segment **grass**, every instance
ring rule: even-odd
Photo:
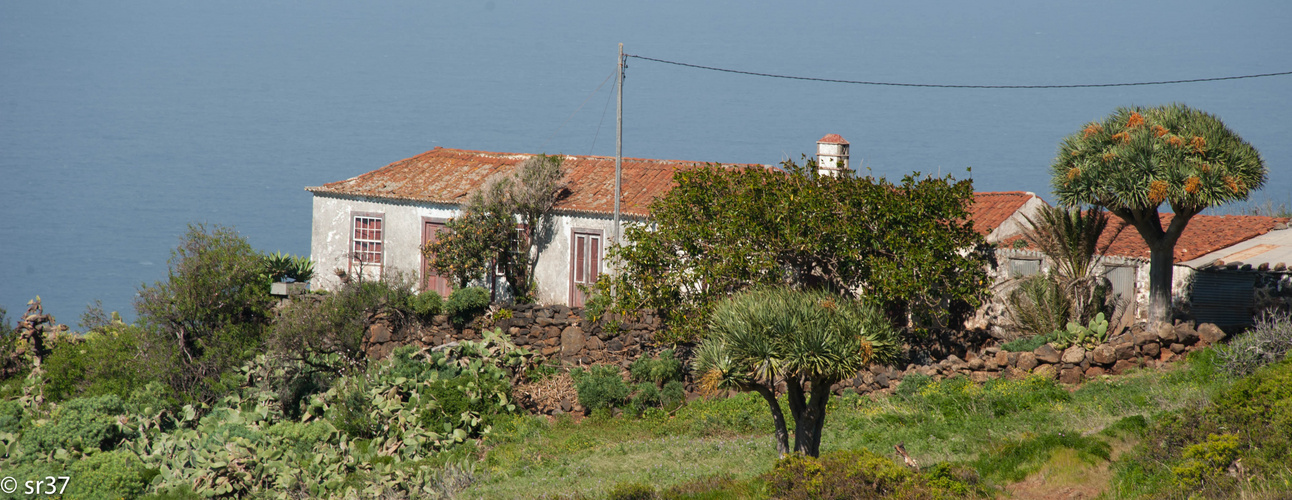
[[[1146,425],[1162,413],[1200,406],[1230,385],[1231,379],[1217,369],[1215,353],[1204,351],[1191,355],[1186,363],[1161,371],[1147,371],[1090,381],[1074,390],[1044,379],[994,380],[984,385],[957,378],[938,382],[910,375],[892,396],[845,396],[832,399],[822,443],[822,452],[863,449],[894,458],[894,446],[900,443],[925,468],[941,463],[968,464],[991,486],[999,489],[1038,473],[1061,479],[1064,473],[1081,475],[1078,466],[1106,470],[1118,451],[1130,447]],[[640,418],[609,417],[603,414],[577,422],[567,417],[550,422],[538,417],[515,417],[499,425],[477,451],[482,460],[476,483],[461,493],[463,498],[559,497],[605,498],[617,484],[640,483],[663,489],[709,492],[695,498],[723,498],[722,491],[740,491],[739,496],[758,496],[757,477],[771,470],[776,458],[770,431],[772,427],[766,405],[754,394],[740,394],[730,398],[694,401],[671,414],[655,410]]]

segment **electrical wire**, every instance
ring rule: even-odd
[[[833,79],[773,74],[738,70],[714,67],[629,54],[624,54],[627,57],[667,64],[713,71],[773,78],[862,85],[908,87],[938,88],[987,89],[1059,89],[1116,87],[1194,83],[1246,79],[1292,75],[1292,71],[1246,75],[1191,79],[1120,83],[1049,85],[971,85],[903,83]]]
[[[579,106],[553,133],[540,147],[538,151],[543,151],[546,146],[561,130],[604,85],[607,82],[618,72],[617,66],[606,79],[593,91],[585,99]]]
[[[613,91],[608,93],[607,101],[603,109],[603,113],[599,122],[592,144],[589,149],[588,155],[591,156],[597,140],[599,136],[599,132],[601,128],[610,103],[615,94]]]

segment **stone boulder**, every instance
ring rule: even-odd
[[[1116,351],[1113,346],[1107,344],[1103,344],[1096,347],[1093,351],[1093,363],[1099,365],[1108,365],[1113,363],[1117,360]]]
[[[1040,362],[1051,364],[1059,362],[1061,357],[1060,353],[1054,349],[1051,345],[1047,343],[1035,349],[1033,352],[1037,361]]]
[[[1033,352],[1024,352],[1019,354],[1016,366],[1017,369],[1023,371],[1029,371],[1036,367],[1038,363],[1037,358]]]
[[[1075,365],[1084,362],[1086,350],[1083,347],[1074,345],[1063,351],[1061,358],[1061,362]]]
[[[1066,368],[1059,372],[1059,381],[1064,384],[1077,384],[1081,382],[1083,377],[1082,369],[1073,367],[1075,368]]]
[[[1051,364],[1038,365],[1033,371],[1033,374],[1045,378],[1054,379],[1058,374],[1058,368]]]
[[[1199,341],[1208,344],[1213,344],[1221,341],[1226,338],[1226,333],[1214,324],[1210,323],[1204,323],[1199,326],[1197,330]]]
[[[1162,343],[1168,343],[1175,342],[1178,338],[1176,331],[1176,327],[1164,323],[1158,326],[1156,333],[1157,340]]]
[[[560,340],[561,352],[563,357],[571,357],[575,356],[585,347],[587,339],[582,330],[576,326],[568,326],[560,333]]]

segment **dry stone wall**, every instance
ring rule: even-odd
[[[1027,352],[1010,352],[1002,350],[993,338],[949,338],[936,341],[934,346],[908,346],[909,358],[915,361],[903,367],[873,365],[832,387],[833,392],[890,393],[904,377],[916,373],[937,379],[963,376],[980,383],[999,377],[1014,378],[1037,375],[1056,379],[1069,385],[1105,375],[1118,375],[1132,369],[1158,367],[1176,360],[1190,351],[1200,349],[1225,339],[1226,333],[1214,325],[1178,322],[1151,332],[1136,328],[1112,336],[1108,342],[1091,349],[1075,346],[1060,350],[1048,344]],[[637,357],[654,355],[665,348],[653,342],[654,334],[663,327],[659,317],[649,310],[630,317],[610,317],[595,323],[582,319],[581,310],[560,306],[522,306],[515,307],[510,318],[483,318],[462,329],[454,328],[444,316],[437,316],[428,324],[413,324],[395,330],[387,318],[375,318],[364,342],[370,358],[383,358],[399,345],[412,344],[432,347],[455,341],[480,339],[480,329],[500,328],[509,334],[515,343],[530,349],[549,361],[573,365],[612,364],[626,367]],[[555,406],[534,409],[546,413],[568,412],[572,409]],[[688,375],[686,386],[689,398],[698,397],[695,385]],[[689,349],[683,348],[677,353],[684,363],[689,364]],[[606,324],[618,324],[618,329],[607,328]],[[574,403],[573,412],[582,410]]]

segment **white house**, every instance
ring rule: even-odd
[[[340,279],[330,270],[339,269],[374,277],[393,270],[415,274],[423,289],[447,294],[448,282],[429,269],[420,247],[433,239],[471,194],[493,178],[509,175],[530,155],[438,148],[353,178],[305,189],[313,194],[312,257],[319,271],[311,285],[316,289],[336,289]],[[537,300],[542,303],[581,306],[585,298],[577,285],[593,283],[604,268],[603,257],[613,235],[614,158],[601,156],[564,156],[563,165],[567,190],[554,207],[554,236],[539,248],[536,264]],[[623,158],[621,217],[625,222],[644,219],[649,202],[671,189],[674,171],[701,167],[703,162]]]
[[[421,250],[457,214],[469,195],[496,177],[510,175],[529,155],[438,148],[353,178],[305,189],[313,194],[313,212],[311,256],[318,271],[311,284],[314,289],[335,289],[340,282],[333,269],[374,277],[396,270],[415,275],[422,289],[448,293],[449,283],[429,269]],[[555,205],[553,238],[539,246],[536,263],[537,300],[541,303],[581,306],[585,298],[577,285],[592,283],[605,268],[603,260],[613,234],[614,158],[601,156],[564,156],[563,161],[567,190]],[[651,201],[671,189],[675,171],[703,167],[703,162],[625,158],[623,162],[621,212],[623,221],[643,221]],[[1022,218],[1044,202],[1031,193],[1010,192],[1002,193],[977,193],[972,215],[976,228],[994,243],[1021,230]],[[818,141],[819,163],[829,166],[818,175],[834,175],[848,167],[848,142],[834,133]],[[739,166],[765,168],[759,164]]]

